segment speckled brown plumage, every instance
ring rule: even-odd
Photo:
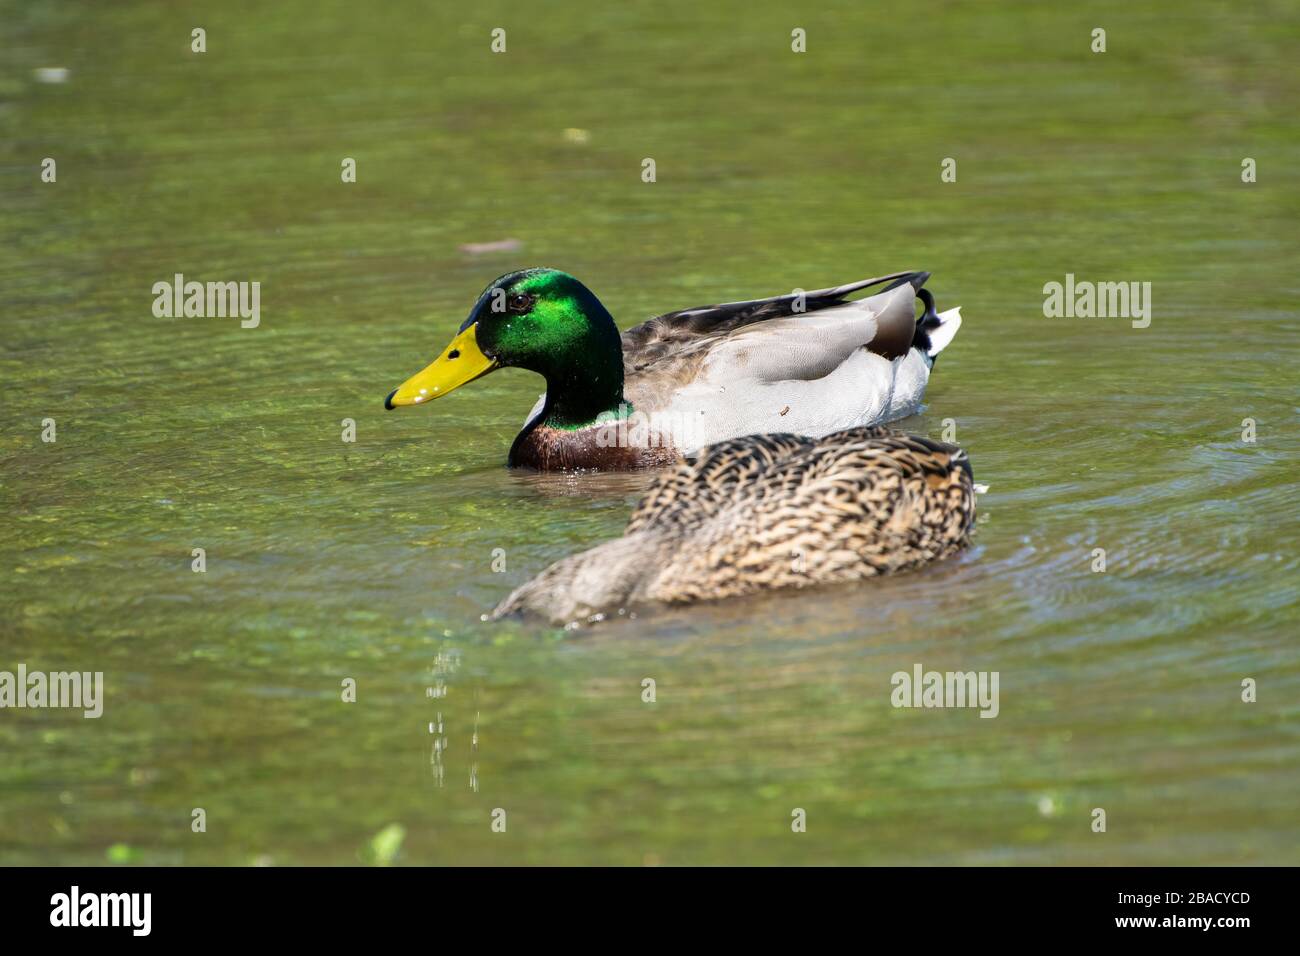
[[[560,624],[654,603],[680,604],[785,588],[848,582],[909,569],[952,555],[968,544],[976,507],[971,470],[965,452],[954,446],[872,425],[814,439],[785,434],[751,436],[717,444],[660,477],[635,510],[622,537],[557,562],[508,597],[494,614],[539,613]]]

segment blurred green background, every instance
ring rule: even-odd
[[[1299,863],[1297,725],[1296,242],[1300,25],[1294,3],[826,3],[811,11],[779,3],[56,3],[0,1],[0,505],[0,668],[104,670],[108,697],[98,722],[63,711],[0,711],[0,863],[887,863]],[[502,372],[426,409],[384,413],[383,395],[438,352],[489,279],[531,264],[572,271],[599,295],[623,327],[669,309],[815,288],[905,268],[929,269],[940,308],[962,305],[966,324],[935,370],[924,413],[903,426],[937,436],[950,418],[988,492],[972,553],[924,572],[859,587],[693,608],[570,634],[530,624],[486,625],[478,616],[550,561],[620,532],[645,477],[548,478],[507,472],[504,454],[542,384],[527,372]],[[1000,671],[1001,713],[893,710],[888,677],[919,662],[928,669]],[[153,317],[151,286],[180,272],[188,279],[261,281],[261,324]],[[1153,283],[1153,323],[1043,317],[1043,285],[1065,277]],[[518,250],[476,255],[461,246],[508,239]],[[1107,809],[1108,832],[1091,833],[1091,808]],[[1240,702],[1244,677],[1259,681],[1258,703]],[[57,183],[40,182],[42,158],[57,159]],[[357,183],[340,183],[342,158],[357,160]],[[1258,183],[1241,182],[1242,158],[1258,161]],[[957,159],[957,183],[939,181],[943,158]],[[794,807],[808,811],[807,833],[790,832]],[[807,53],[790,52],[793,28],[807,30]],[[192,28],[206,29],[207,52],[190,52]],[[207,833],[190,832],[194,807],[207,810]],[[1090,52],[1094,27],[1107,29],[1107,52]],[[489,51],[495,27],[507,30],[507,53]],[[339,700],[346,677],[358,681],[356,704]],[[640,181],[644,157],[656,159],[657,183]],[[496,807],[508,811],[507,833],[489,829]],[[58,442],[41,442],[41,420],[53,417]],[[1107,549],[1108,571],[1091,572],[1095,547]],[[340,441],[343,418],[357,422],[357,442]]]

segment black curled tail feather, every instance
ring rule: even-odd
[[[941,321],[938,316],[933,295],[928,289],[918,288],[916,294],[925,307],[923,314],[918,318],[912,347],[921,351],[923,355],[930,355],[932,346],[929,332],[940,327]]]

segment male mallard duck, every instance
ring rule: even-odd
[[[517,613],[541,614],[557,624],[593,619],[653,602],[681,604],[769,590],[844,582],[910,569],[955,553],[968,545],[976,508],[970,463],[962,448],[876,426],[854,428],[817,439],[785,434],[752,435],[707,447],[695,461],[663,473],[637,506],[623,536],[557,562],[512,593],[493,611],[494,618]]]
[[[746,434],[785,432],[816,437],[847,428],[888,421],[913,413],[919,407],[935,356],[949,343],[960,325],[959,309],[937,315],[924,272],[897,273],[812,292],[672,312],[647,321],[621,334],[603,304],[576,278],[553,269],[531,269],[507,274],[489,284],[441,357],[386,396],[387,409],[430,401],[500,367],[520,367],[543,374],[547,387],[509,452],[508,464],[545,470],[626,469],[670,464],[704,446]],[[887,282],[884,289],[869,297],[848,302],[848,294]],[[914,294],[925,305],[921,317],[914,316]]]

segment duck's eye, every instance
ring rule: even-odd
[[[535,300],[533,296],[521,293],[515,293],[510,296],[508,300],[508,308],[510,312],[517,314],[523,314],[530,310]]]

